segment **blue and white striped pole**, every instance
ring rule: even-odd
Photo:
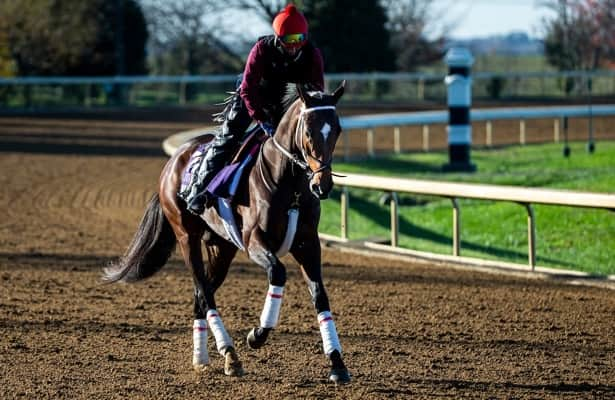
[[[467,48],[450,48],[445,57],[445,61],[449,67],[449,72],[445,80],[447,87],[449,114],[449,124],[447,128],[449,153],[449,163],[443,166],[443,171],[460,171],[471,172],[476,170],[476,166],[471,163],[470,157],[472,138],[472,128],[470,118],[470,112],[472,93],[471,89],[472,81],[470,74],[471,67],[475,61]]]

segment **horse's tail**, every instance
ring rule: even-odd
[[[176,238],[169,222],[163,212],[157,192],[152,197],[143,216],[138,229],[123,257],[109,265],[104,271],[103,281],[111,283],[119,281],[130,282],[135,282],[152,276],[164,266],[170,257],[176,245]]]

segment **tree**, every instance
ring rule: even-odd
[[[216,38],[214,32],[222,36],[221,31],[224,27],[206,19],[222,9],[221,3],[210,0],[178,0],[174,1],[158,0],[151,0],[145,3],[145,7],[152,38],[150,45],[152,51],[151,60],[155,73],[170,74],[185,74],[190,75],[231,72],[235,72],[241,69],[242,59],[222,41]]]
[[[301,8],[303,1],[272,0],[268,1],[264,0],[226,0],[225,3],[230,7],[239,10],[252,10],[256,12],[260,18],[268,23],[272,22],[277,13],[283,9],[287,4],[291,3],[296,5]]]
[[[557,15],[554,19],[545,21],[545,51],[548,62],[561,70],[595,69],[605,65],[615,60],[615,0],[549,0],[542,4],[555,10]]]
[[[303,9],[310,24],[310,36],[322,51],[327,72],[358,72],[391,71],[395,69],[394,55],[390,47],[390,36],[385,26],[387,20],[384,9],[378,0],[365,0],[358,2],[351,0],[305,0]]]
[[[387,26],[391,35],[391,46],[396,55],[396,65],[398,70],[407,71],[414,71],[418,66],[432,63],[441,60],[444,54],[445,32],[451,27],[444,24],[437,27],[434,21],[444,21],[444,11],[435,9],[432,2],[425,0],[384,0],[389,20]],[[438,18],[433,17],[437,12]]]
[[[283,9],[286,4],[293,3],[303,12],[309,22],[309,31],[310,39],[322,50],[326,72],[355,72],[388,71],[394,70],[394,55],[390,48],[390,37],[385,25],[387,21],[385,11],[379,0],[364,0],[359,2],[352,0],[313,0],[291,1],[269,0],[229,0],[228,5],[238,10],[253,10],[266,24],[271,24],[276,14]]]
[[[0,30],[6,35],[10,54],[16,65],[18,75],[57,75],[84,76],[115,75],[121,72],[128,74],[145,74],[145,44],[148,37],[144,18],[139,5],[135,0],[16,0],[0,4]]]
[[[427,64],[442,58],[444,50],[444,32],[451,27],[442,16],[445,15],[444,7],[438,10],[430,0],[386,0],[364,1],[305,0],[301,1],[290,1],[304,11],[310,23],[310,36],[324,53],[326,71],[341,72],[390,71],[396,69],[406,71],[414,70],[418,65]],[[269,25],[277,12],[281,10],[287,2],[272,0],[228,0],[229,6],[237,10],[251,10]]]
[[[10,77],[14,75],[15,71],[15,66],[11,56],[6,33],[0,28],[0,77]]]

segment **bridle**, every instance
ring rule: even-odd
[[[327,162],[322,162],[310,154],[306,153],[304,146],[302,145],[303,140],[305,120],[304,116],[309,113],[324,110],[336,110],[336,106],[331,105],[325,106],[317,106],[309,108],[304,108],[301,110],[295,132],[295,139],[301,151],[302,160],[297,154],[292,153],[286,149],[273,137],[272,138],[275,147],[293,163],[306,172],[309,181],[316,174],[331,168],[332,158]],[[308,158],[309,158],[315,161],[320,165],[317,169],[313,170],[308,163]]]

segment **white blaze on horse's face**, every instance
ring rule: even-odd
[[[305,122],[305,126],[296,130],[303,133],[303,138],[299,141],[303,141],[303,157],[311,170],[309,185],[310,190],[317,198],[322,199],[327,198],[333,184],[331,173],[331,161],[337,135],[339,128],[337,124],[337,118],[334,105],[323,105],[303,109],[300,124]],[[314,92],[311,96],[324,95],[320,92]]]
[[[331,126],[327,123],[325,122],[324,126],[322,127],[321,132],[326,143],[328,137],[331,130]]]

